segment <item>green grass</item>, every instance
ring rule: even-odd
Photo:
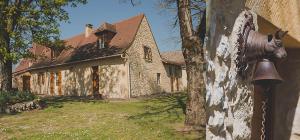
[[[4,115],[0,116],[0,139],[42,139],[61,139],[65,140],[70,139],[76,139],[127,140],[137,140],[146,139],[150,140],[161,139],[165,140],[184,139],[204,139],[204,135],[199,132],[183,133],[175,130],[183,127],[185,104],[186,97],[182,94],[175,94],[171,96],[160,96],[149,99],[136,99],[117,101],[109,101],[89,100],[69,98],[58,98],[50,100],[46,100],[49,106],[43,110],[38,110],[12,115]]]

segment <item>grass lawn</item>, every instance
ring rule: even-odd
[[[147,139],[149,140],[160,139],[168,140],[181,139],[204,139],[204,135],[199,132],[194,132],[186,134],[175,130],[183,127],[184,117],[183,111],[185,107],[186,97],[184,94],[175,94],[171,96],[158,96],[150,99],[136,99],[117,101],[107,101],[91,100],[68,98],[59,98],[47,100],[48,106],[46,109],[20,113],[13,115],[0,115],[0,139],[63,139],[88,139],[135,140]]]

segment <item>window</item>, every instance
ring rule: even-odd
[[[54,48],[56,49],[52,48],[51,51],[51,59],[54,60],[59,56],[62,50],[58,49],[60,48]]]
[[[161,73],[157,73],[157,84],[160,84],[160,78],[161,80],[160,74]]]
[[[99,49],[102,49],[107,47],[108,45],[107,35],[106,34],[102,34],[98,39],[97,41],[97,45]]]
[[[45,84],[45,75],[46,74],[42,73],[42,84]]]
[[[38,73],[38,85],[41,85],[41,75],[42,74]]]
[[[44,73],[40,72],[39,74],[38,72],[38,83],[39,85],[44,84]]]
[[[104,40],[99,38],[97,42],[97,47],[98,45],[99,49],[105,48],[105,42],[103,41]]]
[[[149,62],[152,62],[152,57],[151,48],[150,48],[146,46],[144,46],[144,59]]]

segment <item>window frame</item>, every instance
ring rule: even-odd
[[[161,73],[157,73],[156,76],[156,82],[159,86],[161,83]]]
[[[145,45],[144,46],[143,48],[144,52],[144,59],[148,62],[152,62],[152,53],[151,48]]]

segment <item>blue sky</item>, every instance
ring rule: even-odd
[[[159,48],[161,52],[180,49],[179,37],[179,33],[178,29],[173,29],[172,26],[174,14],[165,11],[161,11],[158,7],[158,0],[140,0],[140,3],[136,6],[133,7],[130,2],[124,3],[124,0],[88,0],[88,3],[85,5],[80,5],[79,7],[73,8],[67,7],[66,9],[69,13],[71,23],[61,23],[61,35],[62,39],[68,38],[83,32],[84,28],[87,23],[91,24],[95,27],[98,27],[101,23],[106,22],[113,23],[118,21],[124,19],[143,13],[146,15],[152,29],[155,38]]]

